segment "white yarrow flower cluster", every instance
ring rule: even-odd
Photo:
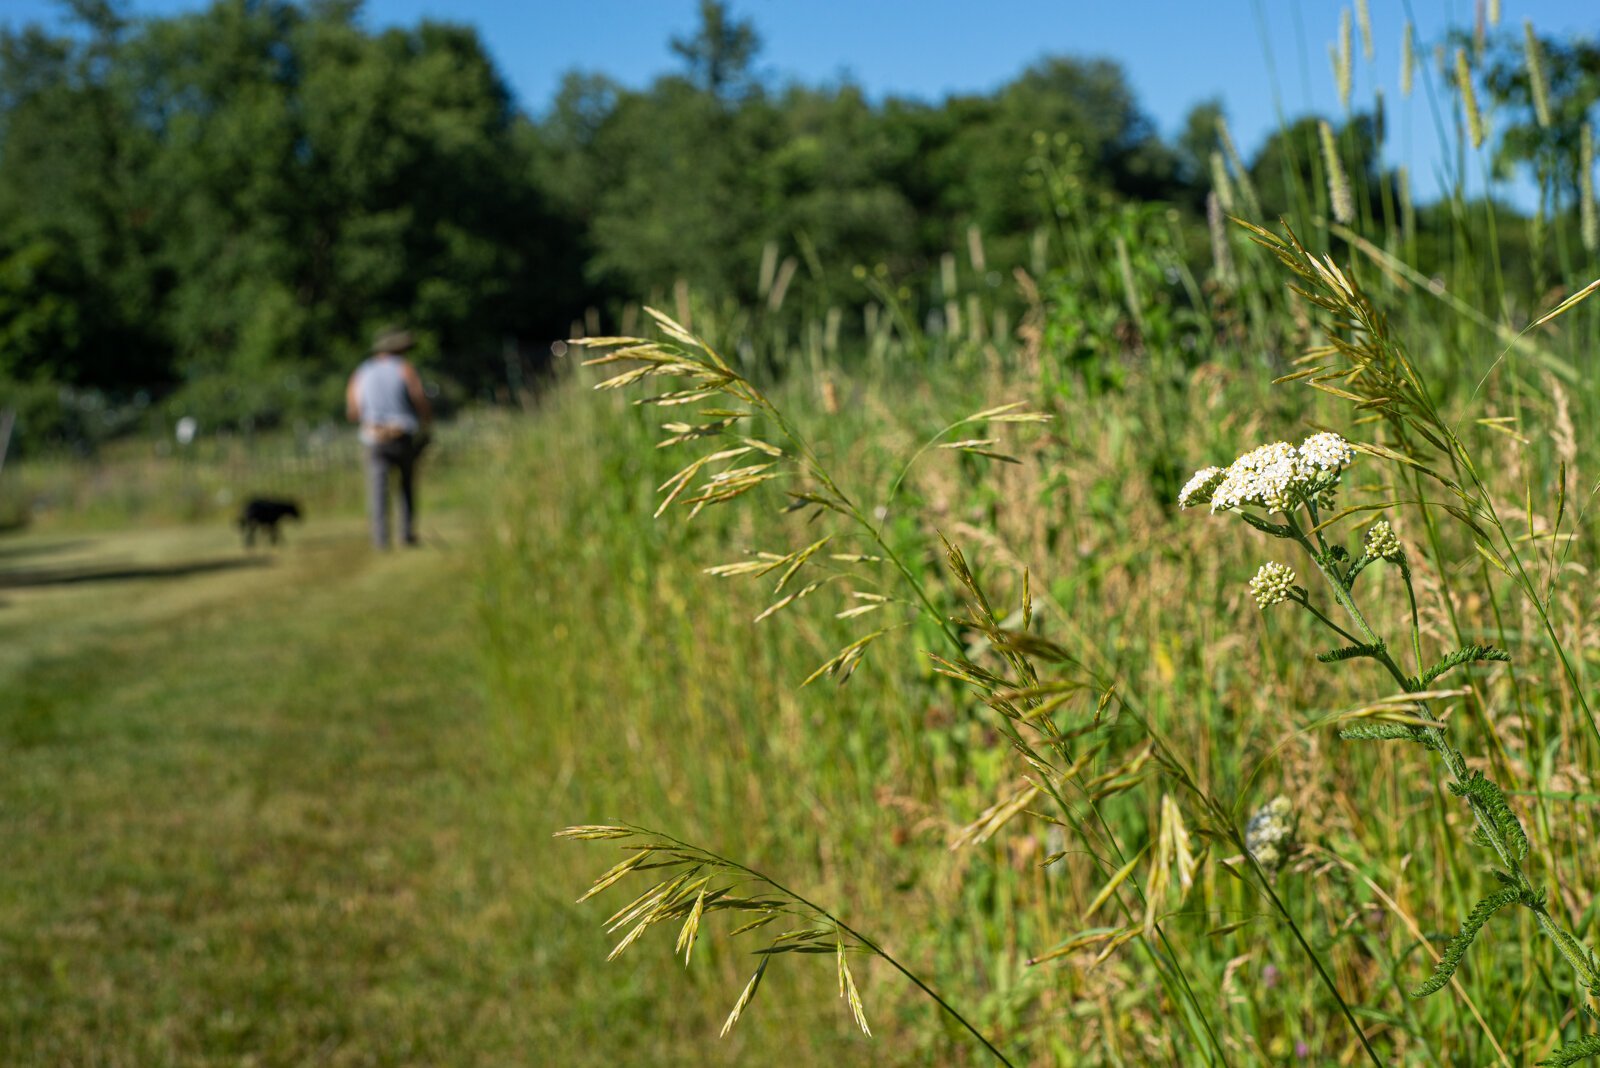
[[[1251,592],[1259,608],[1263,610],[1273,605],[1286,601],[1291,598],[1296,576],[1292,568],[1275,562],[1269,562],[1262,565],[1249,584]]]
[[[1354,449],[1338,434],[1323,432],[1308,437],[1298,448],[1282,441],[1260,446],[1239,457],[1226,469],[1208,467],[1196,472],[1179,494],[1180,508],[1209,502],[1213,512],[1255,505],[1271,512],[1288,511],[1303,501],[1314,501],[1329,494],[1338,483],[1343,469],[1354,459]]]
[[[1268,874],[1275,874],[1294,849],[1298,822],[1292,803],[1288,798],[1280,795],[1258,809],[1252,814],[1246,829],[1246,848]]]
[[[1354,460],[1354,451],[1348,442],[1338,435],[1330,432],[1321,432],[1308,437],[1297,450],[1302,470],[1309,477],[1336,475]]]
[[[1401,543],[1386,520],[1378,520],[1368,530],[1365,541],[1365,551],[1370,557],[1388,560],[1396,560],[1403,554]]]
[[[1286,442],[1280,441],[1254,449],[1240,457],[1229,467],[1213,495],[1211,502],[1213,512],[1249,505],[1257,505],[1271,511],[1281,511],[1292,507],[1296,490],[1302,480],[1296,450]]]
[[[1178,497],[1179,508],[1184,508],[1209,503],[1213,494],[1227,472],[1222,468],[1213,466],[1202,469],[1194,474],[1181,490]]]

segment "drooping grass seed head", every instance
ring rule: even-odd
[[[1185,508],[1210,503],[1214,492],[1224,479],[1226,472],[1223,468],[1213,466],[1204,468],[1196,472],[1181,490],[1178,496],[1179,508]]]
[[[1262,565],[1249,584],[1251,592],[1258,606],[1262,610],[1291,599],[1293,595],[1296,579],[1296,575],[1293,569],[1285,565],[1274,562],[1269,562]]]
[[[1270,874],[1276,874],[1294,848],[1297,829],[1297,818],[1291,802],[1287,797],[1279,795],[1257,809],[1252,815],[1246,827],[1246,848],[1260,866]]]
[[[1403,555],[1403,549],[1399,540],[1386,520],[1379,520],[1368,529],[1365,542],[1365,552],[1374,559],[1397,560]]]

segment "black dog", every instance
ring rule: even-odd
[[[238,525],[243,533],[245,547],[253,547],[257,530],[266,530],[271,544],[277,545],[280,539],[278,524],[285,518],[301,519],[302,515],[297,502],[259,497],[250,499],[245,505],[238,519]]]

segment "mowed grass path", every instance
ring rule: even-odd
[[[287,527],[288,545],[261,566],[226,567],[242,557],[235,537],[220,525],[76,538],[66,535],[0,539],[0,849],[0,1064],[538,1064],[550,1022],[547,983],[528,948],[541,919],[499,831],[509,798],[487,774],[483,697],[476,683],[470,529],[446,517],[428,549],[382,557],[370,552],[354,519]],[[123,578],[28,584],[111,571]]]

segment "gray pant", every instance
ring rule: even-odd
[[[399,526],[402,540],[407,544],[416,543],[415,524],[416,507],[414,477],[418,451],[414,437],[406,435],[392,441],[365,446],[365,460],[368,488],[368,506],[373,544],[380,550],[389,546],[388,490],[391,470],[399,475]]]

